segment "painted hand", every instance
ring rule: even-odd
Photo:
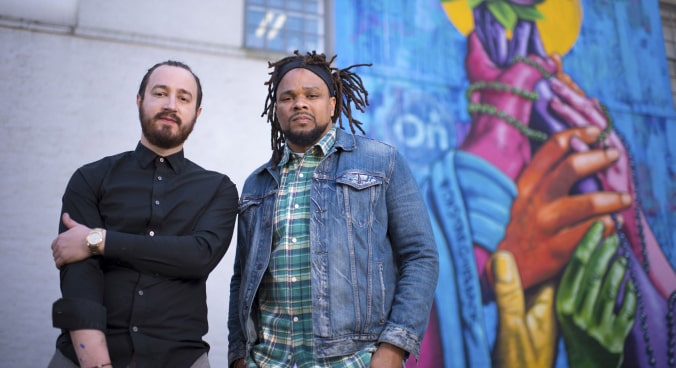
[[[542,285],[525,295],[521,283],[518,270],[512,254],[506,251],[497,251],[491,257],[495,296],[498,312],[498,331],[492,359],[494,367],[551,367],[554,360],[557,331],[553,309],[554,297],[554,288],[551,282]]]
[[[552,89],[557,96],[551,100],[550,106],[555,113],[560,116],[572,127],[595,126],[603,130],[608,127],[609,122],[598,100],[584,96],[568,83],[565,83],[553,77],[550,81]],[[631,170],[625,146],[615,131],[611,128],[605,140],[606,146],[618,149],[619,157],[615,164],[597,174],[605,190],[629,193],[633,196],[635,192],[631,178]]]
[[[629,280],[624,287],[624,298],[618,311],[614,310],[623,285],[623,281],[627,268],[626,258],[620,256],[615,258],[619,244],[615,234],[602,241],[604,229],[603,223],[597,222],[591,226],[580,242],[562,276],[556,297],[556,312],[565,341],[570,366],[579,367],[617,367],[622,363],[625,340],[632,328],[636,314],[636,296],[633,283]]]
[[[530,161],[531,153],[529,140],[520,131],[509,124],[505,119],[489,114],[473,114],[471,129],[462,145],[462,149],[477,155],[489,161],[504,172],[511,178],[515,178],[525,165]],[[469,81],[474,85],[482,83],[495,83],[522,91],[533,91],[536,83],[543,78],[542,69],[550,73],[556,69],[556,64],[552,61],[533,55],[528,56],[529,63],[517,62],[503,69],[496,66],[491,60],[484,49],[476,34],[472,33],[468,38],[468,50],[465,64]],[[528,124],[530,117],[533,101],[516,92],[491,88],[485,88],[474,91],[470,97],[470,103],[491,106],[524,124]],[[533,66],[538,64],[540,68]]]
[[[649,276],[665,299],[676,288],[676,272],[669,263],[664,254],[643,214],[644,208],[636,208],[637,201],[633,201],[631,206],[620,212],[623,230],[641,263],[647,262],[651,264]],[[601,129],[606,129],[609,123],[598,100],[586,97],[577,92],[573,82],[562,82],[554,78],[551,81],[551,86],[557,97],[553,99],[550,105],[553,111],[565,120],[569,125],[574,127],[595,126]],[[614,129],[611,129],[603,143],[617,150],[619,154],[617,161],[606,169],[599,171],[596,175],[601,184],[602,190],[622,192],[629,194],[633,199],[638,197],[632,176],[632,169],[626,147]],[[576,145],[578,150],[588,150],[587,146],[583,144]],[[649,258],[645,259],[646,253]]]
[[[556,134],[549,139],[536,154],[517,180],[518,194],[513,203],[505,235],[498,248],[512,253],[519,268],[524,290],[551,278],[562,270],[582,237],[593,222],[602,221],[606,227],[606,233],[610,234],[614,229],[611,214],[631,206],[631,199],[627,194],[615,192],[597,192],[569,195],[570,188],[581,178],[591,175],[612,165],[618,158],[618,150],[591,150],[584,152],[572,152],[571,141],[573,137],[587,144],[595,141],[600,133],[598,127],[570,129]]]

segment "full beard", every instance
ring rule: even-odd
[[[321,139],[326,130],[327,126],[330,122],[324,125],[316,124],[315,123],[315,127],[309,131],[295,131],[291,129],[282,130],[283,135],[284,134],[286,141],[291,143],[297,146],[304,147],[309,147],[313,145]]]
[[[140,109],[139,112],[143,134],[148,141],[148,142],[162,149],[171,149],[180,146],[186,141],[194,126],[195,119],[185,125],[179,117],[172,113],[166,112],[160,112],[151,118],[146,116]],[[154,122],[165,117],[168,117],[176,121],[176,123],[179,128],[177,133],[173,133],[171,127],[163,125],[155,125]]]

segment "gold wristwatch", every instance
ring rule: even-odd
[[[101,246],[103,242],[103,229],[99,228],[93,228],[90,232],[85,238],[87,246],[91,255],[94,256],[101,255]]]

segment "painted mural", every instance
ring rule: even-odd
[[[356,63],[373,63],[373,67],[359,69],[369,90],[370,107],[362,118],[368,135],[394,144],[407,157],[425,195],[434,226],[441,262],[440,277],[430,322],[418,362],[409,359],[408,366],[429,367],[660,367],[676,365],[676,186],[676,116],[671,95],[657,2],[653,0],[347,0],[334,2],[337,63],[340,67]]]

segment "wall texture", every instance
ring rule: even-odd
[[[227,173],[240,188],[247,174],[269,157],[269,126],[260,116],[266,94],[267,62],[277,57],[251,57],[240,50],[242,2],[204,1],[197,6],[177,1],[63,1],[0,1],[0,167],[4,174],[0,176],[0,293],[2,297],[0,319],[0,367],[43,367],[50,360],[58,331],[51,326],[51,304],[59,297],[58,272],[51,259],[50,244],[57,231],[61,197],[68,179],[77,167],[101,157],[134,148],[141,134],[135,102],[136,90],[145,71],[156,62],[173,59],[185,62],[201,77],[204,91],[203,112],[185,148],[187,156],[204,167]],[[226,366],[227,358],[227,310],[229,282],[234,245],[208,280],[210,334],[205,338],[212,345],[211,362],[214,367]]]

